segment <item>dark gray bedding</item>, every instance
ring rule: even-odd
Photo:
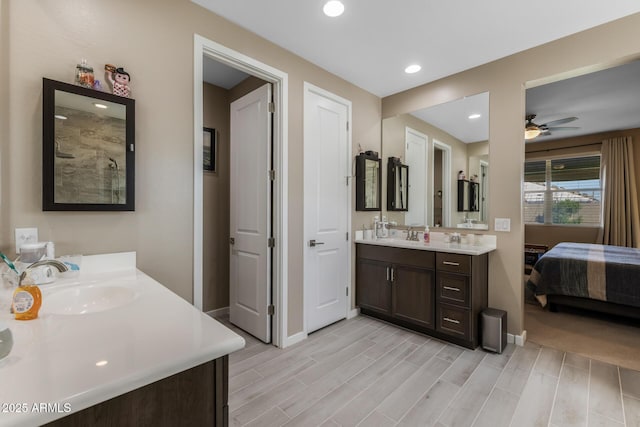
[[[588,298],[636,307],[640,307],[640,249],[604,245],[573,243],[560,243],[541,257],[533,268],[527,286],[536,296],[544,307],[546,303],[546,295],[562,295]]]

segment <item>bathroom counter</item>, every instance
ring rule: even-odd
[[[135,253],[90,256],[82,259],[82,273],[76,278],[60,279],[52,284],[42,286],[43,302],[39,317],[29,321],[15,321],[7,309],[9,292],[4,287],[0,293],[0,320],[10,325],[14,339],[13,351],[0,364],[0,426],[27,426],[40,425],[69,415],[163,379],[222,357],[244,347],[244,339],[212,318],[203,313],[147,275],[135,268]],[[47,298],[58,291],[87,286],[123,286],[133,291],[134,299],[124,305],[99,312],[73,315],[48,313]]]
[[[357,233],[355,243],[359,244],[363,244],[411,249],[469,255],[480,255],[494,251],[496,248],[496,241],[495,236],[487,235],[482,235],[480,244],[456,243],[449,243],[444,241],[441,236],[433,236],[439,234],[434,232],[432,235],[430,243],[425,243],[421,241],[413,241],[395,237],[385,238],[379,238],[375,240],[363,239]]]

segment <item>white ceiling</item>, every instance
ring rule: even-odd
[[[640,11],[640,1],[636,0],[539,0],[534,3],[510,0],[487,0],[483,1],[455,0],[441,1],[407,0],[393,2],[386,0],[342,0],[345,5],[345,14],[336,18],[328,18],[321,10],[326,0],[247,0],[239,1],[217,0],[191,0],[196,3],[376,95],[382,97],[426,83]],[[410,75],[404,73],[404,67],[416,62],[422,66],[421,72]]]
[[[228,90],[234,87],[249,76],[249,75],[239,70],[205,56],[203,56],[203,80],[206,82]]]
[[[568,117],[578,117],[575,121],[558,126],[579,127],[575,130],[562,130],[554,131],[549,135],[541,135],[531,141],[535,142],[559,139],[614,130],[621,130],[640,127],[640,60],[620,66],[526,90],[526,114],[538,114],[534,121],[537,125]]]
[[[465,143],[471,143],[489,140],[489,92],[482,93],[420,110],[410,113],[414,116],[436,127],[445,131],[457,139]],[[471,119],[468,117],[472,114],[480,114],[480,117]]]

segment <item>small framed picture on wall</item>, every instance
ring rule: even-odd
[[[215,172],[217,171],[217,133],[215,129],[211,128],[203,127],[203,167],[204,171]]]

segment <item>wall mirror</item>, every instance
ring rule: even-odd
[[[486,92],[385,119],[382,123],[382,149],[384,157],[395,157],[408,166],[408,178],[407,199],[411,201],[405,212],[395,212],[388,209],[387,218],[399,225],[452,227],[461,228],[488,229],[489,134],[489,93]],[[466,194],[461,194],[466,209],[458,210],[458,196],[460,192],[458,182],[459,171],[463,171],[466,181],[474,180],[477,185],[473,194],[469,185],[466,186]],[[383,170],[383,186],[388,184],[389,172]]]
[[[44,78],[43,83],[43,211],[134,211],[134,168],[135,100]]]
[[[408,192],[409,186],[409,167],[403,164],[399,158],[395,157],[389,157],[387,169],[387,211],[408,211],[409,203],[409,196]]]
[[[360,153],[356,158],[356,211],[381,211],[381,162],[377,153],[371,152]]]

